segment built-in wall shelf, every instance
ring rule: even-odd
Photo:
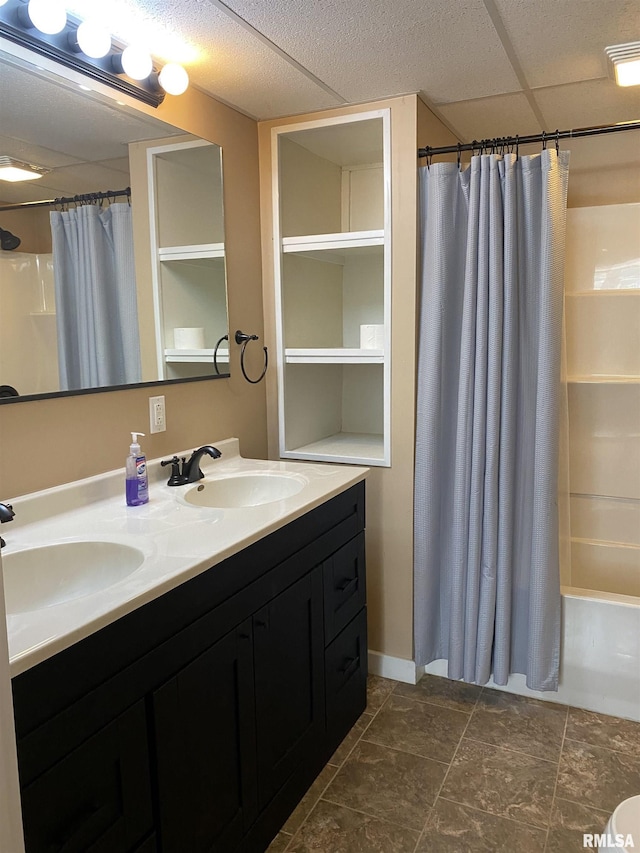
[[[345,262],[338,253],[333,259],[328,253],[323,257],[323,253],[342,252],[352,249],[369,249],[384,245],[384,230],[377,229],[368,231],[352,232],[341,232],[330,234],[309,235],[294,237],[282,237],[282,253],[312,253],[312,256],[318,259],[331,260],[336,263]]]
[[[384,351],[375,349],[333,348],[320,348],[310,349],[300,348],[286,348],[285,353],[285,361],[289,364],[380,364],[384,363]]]
[[[153,292],[154,298],[155,353],[159,379],[207,377],[216,374],[213,359],[214,345],[228,333],[221,151],[219,145],[192,138],[186,141],[174,141],[147,149]],[[202,349],[176,349],[177,336],[175,330],[186,328],[202,329]],[[217,361],[220,365],[229,363],[228,348],[218,351]]]
[[[640,287],[625,287],[627,288],[609,289],[596,289],[567,291],[565,296],[572,297],[588,298],[609,297],[636,297],[640,296]]]
[[[606,375],[590,374],[586,375],[569,376],[566,381],[570,384],[591,384],[596,385],[601,384],[605,385],[618,384],[628,384],[632,385],[636,384],[640,384],[640,375]]]
[[[384,441],[382,435],[359,433],[337,433],[281,453],[282,458],[291,458],[312,461],[339,461],[345,463],[358,464],[381,465],[384,459]]]
[[[390,466],[391,351],[390,326],[391,302],[391,273],[390,112],[385,109],[273,127],[274,272],[277,349],[279,436],[280,455],[286,458]],[[363,348],[368,342],[377,348]]]
[[[206,363],[213,364],[214,354],[214,349],[165,349],[165,361],[168,363]],[[219,349],[216,358],[217,363],[229,363],[229,350]]]
[[[225,255],[225,250],[224,243],[205,244],[181,246],[158,248],[158,257],[160,261],[195,261],[214,258],[219,258],[224,259]]]

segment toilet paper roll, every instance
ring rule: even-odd
[[[204,349],[204,328],[200,327],[182,327],[180,328],[174,328],[174,348],[179,349]]]
[[[375,349],[379,350],[384,349],[384,325],[380,324],[368,324],[364,325],[360,325],[360,349]]]

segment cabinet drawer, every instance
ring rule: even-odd
[[[129,853],[143,837],[153,829],[144,702],[139,702],[66,756],[22,791],[22,806],[25,831],[25,845],[27,853]]]
[[[367,631],[366,608],[363,608],[359,613],[325,650],[327,741],[329,755],[333,752],[366,707],[367,655]]]
[[[363,607],[366,599],[365,540],[364,533],[360,533],[323,563],[324,602],[325,620],[325,643],[329,644]]]

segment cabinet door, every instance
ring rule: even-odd
[[[26,853],[129,853],[152,828],[152,814],[145,712],[143,702],[139,702],[82,744],[24,789],[21,793]]]
[[[255,775],[255,724],[253,703],[251,622],[248,620],[204,652],[152,695],[158,787],[160,849],[165,853],[218,853],[235,849],[256,812]]]
[[[324,738],[323,604],[321,567],[318,567],[281,593],[254,615],[254,639],[259,805],[263,808],[293,773],[301,766],[313,760]]]

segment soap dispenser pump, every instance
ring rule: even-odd
[[[147,503],[149,499],[148,488],[148,477],[145,456],[138,441],[138,436],[144,436],[144,433],[131,432],[132,441],[129,451],[129,455],[126,460],[126,502],[128,506],[139,506]]]

